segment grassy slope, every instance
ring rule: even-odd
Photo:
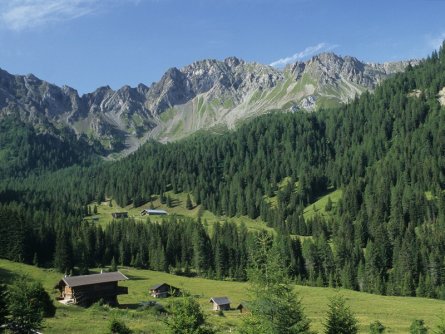
[[[104,202],[99,205],[97,205],[98,211],[97,217],[99,218],[98,223],[104,226],[112,220],[111,214],[114,212],[128,211],[129,216],[141,221],[146,221],[148,216],[141,216],[141,211],[150,207],[150,201],[139,207],[135,208],[131,205],[123,208],[118,206],[113,200],[112,202],[112,207],[109,207],[109,202]],[[169,208],[165,205],[160,203],[159,198],[153,199],[153,205],[155,209],[162,209],[166,211],[171,215],[183,216],[184,217],[198,218],[200,206],[195,206],[191,211],[185,208],[187,193],[181,193],[175,194],[172,192],[166,192],[166,196],[169,195],[172,199],[173,207]],[[249,230],[259,230],[263,229],[272,230],[260,219],[252,219],[246,216],[237,217],[231,218],[223,216],[217,216],[207,210],[203,210],[201,218],[204,223],[206,223],[209,228],[210,232],[214,223],[219,222],[230,221],[239,224],[243,221]],[[160,216],[150,216],[150,221],[160,221],[166,217]],[[91,203],[90,205],[92,210],[96,203]],[[87,219],[91,219],[91,217],[87,217]]]
[[[236,307],[239,302],[247,298],[247,283],[216,281],[198,278],[189,278],[145,270],[127,269],[120,270],[129,277],[129,281],[120,283],[120,285],[129,287],[129,294],[119,297],[122,309],[105,309],[94,307],[86,309],[75,306],[64,306],[56,302],[57,312],[54,318],[46,319],[44,333],[104,333],[111,318],[115,317],[126,322],[132,329],[146,333],[157,333],[166,331],[162,319],[145,312],[134,309],[139,302],[149,300],[148,289],[151,285],[162,282],[166,282],[189,291],[195,295],[199,295],[199,301],[209,320],[213,324],[223,333],[229,332],[230,328],[236,328],[240,323],[243,316],[236,311],[226,311],[224,317],[215,316],[210,310],[209,297],[227,295],[232,303],[232,307]],[[378,319],[393,333],[407,333],[410,324],[413,319],[423,319],[430,328],[435,326],[438,321],[437,316],[445,313],[445,301],[417,298],[379,296],[346,290],[340,290],[300,286],[294,287],[301,297],[307,315],[312,321],[312,329],[322,331],[322,322],[326,314],[328,298],[338,293],[343,295],[358,318],[360,326],[360,333],[366,333],[370,322]],[[53,288],[62,275],[50,270],[45,270],[26,265],[0,260],[0,281],[11,282],[16,273],[26,274],[42,282],[45,288],[53,296],[57,296]],[[161,300],[161,304],[166,304],[169,300]]]
[[[330,213],[325,211],[325,207],[328,201],[328,198],[330,198],[332,202],[332,208],[331,213],[335,209],[338,202],[342,196],[342,189],[338,189],[330,192],[323,196],[322,196],[312,203],[305,208],[303,214],[305,219],[313,218],[316,215],[320,215],[326,217],[330,216]]]

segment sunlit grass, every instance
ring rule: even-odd
[[[131,328],[137,332],[150,333],[162,333],[166,331],[163,317],[156,316],[146,311],[140,311],[136,309],[140,302],[153,299],[149,296],[149,287],[155,284],[164,282],[185,290],[196,296],[210,322],[218,328],[221,333],[227,333],[239,326],[244,315],[234,310],[225,312],[223,317],[217,316],[211,310],[210,297],[219,296],[227,296],[231,301],[231,306],[235,307],[241,302],[248,299],[248,283],[225,281],[217,281],[200,278],[193,278],[177,276],[165,273],[129,268],[119,268],[131,280],[119,283],[129,288],[129,295],[118,296],[122,309],[115,309],[94,307],[87,309],[75,306],[64,306],[56,301],[57,311],[55,318],[46,319],[44,333],[105,333],[110,319],[115,318],[123,321]],[[434,328],[438,321],[438,316],[445,314],[445,301],[421,298],[381,296],[340,289],[323,288],[302,286],[295,286],[295,290],[301,298],[306,314],[312,321],[311,325],[312,329],[321,332],[323,328],[322,324],[326,316],[328,299],[335,294],[342,294],[359,320],[360,333],[367,333],[371,322],[379,320],[389,329],[388,333],[408,333],[410,324],[415,319],[423,319],[429,328]],[[2,282],[13,282],[16,273],[26,274],[34,279],[41,281],[46,290],[55,298],[56,293],[53,289],[54,285],[61,279],[62,275],[52,270],[46,270],[0,259],[0,278]],[[174,298],[158,300],[163,305],[175,300]]]
[[[169,215],[175,215],[179,217],[188,217],[196,219],[200,216],[205,228],[206,226],[211,234],[213,226],[216,222],[222,223],[226,221],[238,224],[244,223],[249,230],[254,231],[258,231],[264,229],[272,231],[261,219],[252,219],[246,216],[230,217],[222,216],[218,216],[207,210],[202,209],[201,205],[197,206],[192,195],[193,208],[190,210],[186,208],[186,203],[187,193],[174,193],[170,191],[164,194],[171,197],[173,206],[168,208],[167,205],[161,203],[159,197],[153,197],[153,200],[135,208],[131,204],[125,207],[118,206],[114,200],[111,200],[112,206],[109,206],[110,199],[99,204],[95,203],[90,203],[91,210],[93,211],[95,204],[97,207],[97,214],[93,214],[92,217],[86,217],[87,220],[91,220],[96,216],[95,222],[104,227],[112,221],[112,213],[117,212],[128,212],[129,217],[139,221],[147,221],[148,217],[153,222],[162,222],[163,219],[169,219],[165,216],[153,216],[141,215],[141,211],[145,209],[149,209],[152,205],[154,209],[161,209],[167,211]]]

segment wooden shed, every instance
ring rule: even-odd
[[[112,305],[117,305],[117,296],[121,294],[128,294],[128,288],[118,286],[118,281],[129,280],[126,276],[118,271],[114,272],[86,275],[67,277],[62,278],[59,282],[57,286],[60,292],[60,296],[58,299],[65,304],[70,303],[84,305],[89,305],[101,299]]]
[[[128,217],[128,212],[114,212],[116,213],[112,213],[112,217],[115,219],[129,218]]]
[[[159,298],[165,298],[171,296],[176,296],[180,294],[180,290],[177,288],[166,283],[161,283],[150,287],[150,294],[152,297]]]
[[[210,300],[211,303],[213,303],[213,310],[217,311],[220,310],[230,310],[230,300],[226,297],[212,297]]]
[[[242,313],[250,313],[250,311],[247,306],[246,308],[246,303],[240,303],[236,308],[236,310],[239,310],[241,314]]]

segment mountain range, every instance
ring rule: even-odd
[[[231,57],[221,61],[209,59],[195,62],[181,69],[169,68],[159,81],[149,87],[141,83],[136,87],[125,86],[115,91],[108,86],[101,87],[92,92],[80,96],[76,90],[67,86],[59,87],[31,75],[13,75],[0,68],[0,118],[12,115],[33,126],[37,132],[57,133],[56,129],[67,129],[91,142],[99,142],[104,149],[104,154],[117,153],[124,155],[134,151],[142,143],[151,138],[163,142],[179,139],[202,129],[217,131],[235,127],[238,123],[265,113],[275,111],[294,112],[305,111],[309,112],[322,108],[334,107],[346,102],[365,91],[374,89],[381,81],[411,65],[416,65],[419,61],[412,60],[379,64],[362,62],[353,57],[343,57],[330,53],[323,53],[303,62],[297,62],[280,69]]]

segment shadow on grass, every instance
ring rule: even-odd
[[[11,284],[16,280],[17,280],[19,276],[20,275],[9,270],[2,268],[0,268],[0,284]]]
[[[118,307],[120,309],[126,309],[135,310],[141,307],[141,304],[139,303],[129,303],[127,304],[119,304]]]
[[[136,281],[148,280],[147,278],[139,276],[125,274],[125,275],[129,280]]]

